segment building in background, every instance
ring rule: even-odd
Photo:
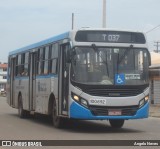
[[[7,65],[8,67],[7,63],[2,63],[4,64],[0,63],[0,90],[3,89],[5,90],[6,89],[7,77]]]
[[[151,59],[150,74],[150,96],[151,104],[160,104],[160,53],[151,52]]]

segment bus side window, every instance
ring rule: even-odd
[[[18,56],[16,56],[16,61],[15,72],[14,71],[16,77],[18,74]]]
[[[26,53],[25,54],[24,68],[24,75],[27,76],[28,76],[28,68],[29,56],[29,52],[28,52]]]
[[[21,56],[21,62],[20,67],[21,71],[20,73],[23,77],[25,75],[24,70],[25,58],[25,54],[24,52]]]
[[[45,55],[44,66],[44,74],[48,74],[48,69],[49,61],[48,63],[49,57],[49,46],[48,46],[46,47],[45,48],[45,53],[44,51]]]
[[[36,65],[37,71],[36,69],[36,74],[39,75],[39,59],[40,55],[39,57],[40,53],[40,50],[38,49],[37,55],[37,59],[36,63],[37,67]]]
[[[38,51],[38,72],[39,76],[40,74],[44,74],[44,59],[45,57],[44,48],[40,48]]]
[[[57,70],[58,66],[57,68],[58,64],[58,50],[59,46],[58,43],[56,43],[52,45],[51,52],[50,64],[49,67],[50,65],[49,70],[50,73],[57,74]]]
[[[21,74],[21,54],[19,54],[18,56],[17,54],[16,61],[16,76],[20,76]]]

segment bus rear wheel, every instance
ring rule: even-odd
[[[61,128],[63,125],[63,118],[59,117],[57,111],[57,107],[55,99],[53,103],[52,116],[52,120],[54,127],[59,128]]]
[[[28,116],[29,112],[23,109],[23,107],[22,96],[20,95],[18,99],[18,114],[20,118],[26,118]]]
[[[111,127],[116,128],[121,128],[123,126],[124,122],[124,120],[109,120]]]

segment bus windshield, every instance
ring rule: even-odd
[[[72,56],[71,79],[71,80],[78,83],[94,85],[139,85],[148,84],[148,73],[149,61],[147,49],[139,48],[120,48],[98,47],[76,47],[73,49]]]

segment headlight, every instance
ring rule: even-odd
[[[140,108],[144,105],[145,101],[143,98],[142,100],[140,100],[139,104],[139,108]]]
[[[88,103],[87,100],[86,100],[83,98],[73,93],[71,93],[71,97],[72,97],[74,101],[78,102],[80,104],[85,107],[88,107]]]
[[[80,99],[79,96],[75,95],[73,95],[73,99],[77,101],[78,103]]]
[[[149,100],[149,95],[148,95],[144,98],[146,102],[147,101]]]
[[[86,107],[88,107],[88,104],[86,100],[82,98],[81,99],[81,104]]]
[[[145,96],[142,100],[140,100],[139,104],[139,108],[140,108],[146,104],[144,103],[147,103],[149,99],[149,95]]]

